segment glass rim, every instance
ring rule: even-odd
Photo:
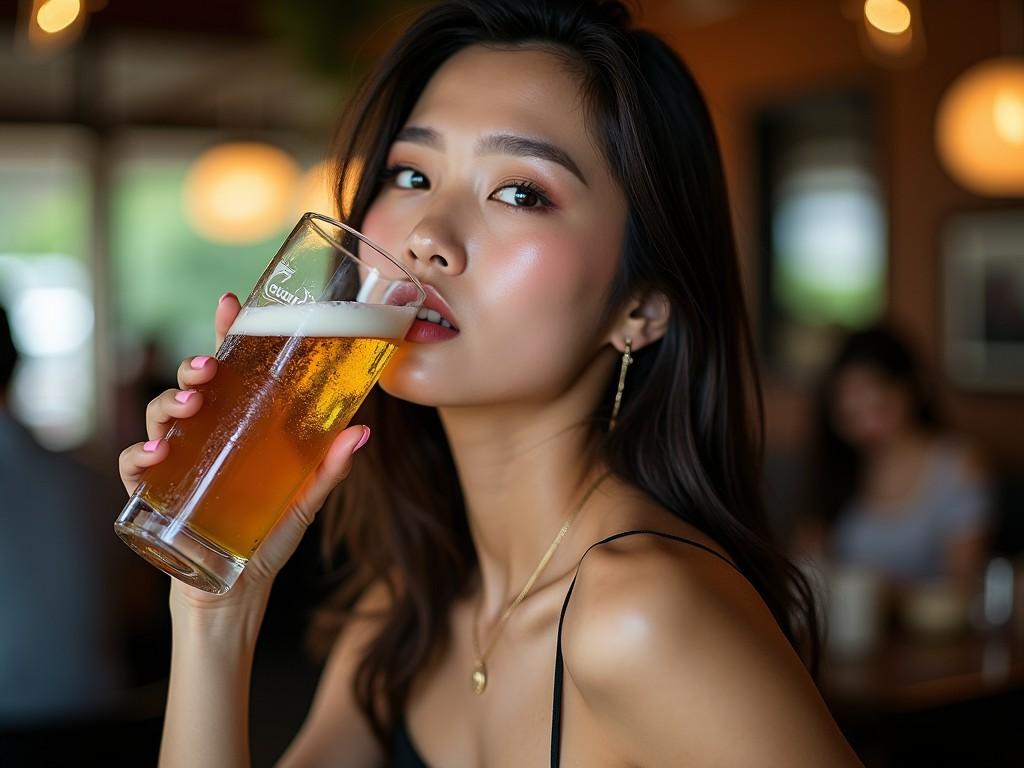
[[[299,224],[306,222],[335,247],[360,264],[370,269],[377,269],[361,259],[335,237],[323,229],[316,220],[320,220],[353,236],[373,249],[404,273],[420,294],[420,305],[426,300],[427,294],[418,278],[410,271],[401,264],[383,248],[352,227],[327,215],[312,211],[308,211],[300,217]]]

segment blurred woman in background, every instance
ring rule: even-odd
[[[950,581],[966,586],[979,571],[986,551],[990,490],[981,462],[968,445],[940,422],[924,376],[907,344],[895,333],[880,326],[853,334],[844,343],[824,379],[819,396],[817,440],[815,444],[810,499],[826,556],[844,565],[863,566],[898,584]]]

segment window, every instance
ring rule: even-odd
[[[887,262],[887,229],[883,196],[871,130],[872,112],[868,101],[858,95],[844,94],[810,98],[762,113],[758,121],[758,146],[761,170],[762,274],[761,285],[761,329],[764,352],[771,369],[797,380],[813,378],[831,353],[836,331],[858,328],[875,322],[884,312]]]
[[[45,445],[55,449],[71,448],[83,442],[93,430],[95,417],[94,350],[95,314],[90,262],[91,240],[87,137],[74,129],[0,127],[0,260],[0,302],[6,308],[21,359],[12,384],[11,407]]]

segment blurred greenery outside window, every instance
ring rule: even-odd
[[[100,311],[110,319],[115,370],[103,379],[124,387],[142,374],[148,346],[158,350],[158,373],[172,386],[178,361],[188,355],[210,353],[214,350],[213,317],[219,295],[231,290],[243,300],[300,214],[299,209],[266,239],[243,246],[210,242],[192,230],[184,212],[183,191],[186,176],[197,155],[223,137],[208,131],[133,131],[118,136],[111,145],[109,172],[108,307],[94,308],[94,274],[90,166],[95,148],[88,133],[73,128],[0,127],[0,301],[11,316],[12,330],[22,358],[13,384],[12,409],[51,449],[73,449],[96,432],[94,321]],[[313,155],[287,146],[304,167],[312,164]]]
[[[846,332],[872,324],[883,316],[886,308],[888,259],[886,208],[877,142],[874,130],[874,108],[869,98],[861,92],[841,92],[801,95],[788,102],[761,111],[756,120],[760,174],[761,260],[761,328],[763,352],[772,370],[797,384],[813,385],[834,352],[835,344]]]
[[[191,229],[184,212],[183,191],[186,175],[194,159],[210,142],[210,137],[194,137],[184,142],[163,137],[144,137],[129,142],[115,160],[112,178],[110,247],[114,333],[123,359],[129,370],[140,361],[143,347],[154,343],[160,351],[161,370],[172,384],[178,361],[188,355],[210,353],[214,350],[213,317],[219,296],[230,290],[244,300],[294,222],[289,221],[266,240],[246,245],[226,245],[207,241]]]
[[[826,161],[816,168],[795,170],[783,183],[776,209],[773,246],[777,256],[774,266],[775,301],[793,318],[800,322],[816,324],[836,323],[848,327],[859,327],[876,320],[884,309],[885,287],[885,217],[877,181],[855,164],[830,166]]]
[[[0,127],[0,302],[7,311],[21,359],[10,389],[11,410],[34,430],[41,441],[55,449],[72,447],[86,439],[94,428],[94,314],[90,257],[91,239],[87,136],[74,128]]]

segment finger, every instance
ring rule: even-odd
[[[246,568],[247,579],[271,583],[281,567],[294,552],[331,490],[348,475],[352,465],[352,454],[364,444],[369,435],[369,427],[355,426],[342,431],[332,444],[325,458],[297,496],[286,514],[275,524]]]
[[[324,459],[317,468],[300,493],[296,502],[296,507],[307,525],[312,522],[312,518],[321,507],[331,491],[349,475],[353,464],[353,454],[366,444],[370,436],[370,428],[363,425],[356,425],[343,430],[334,441]]]
[[[164,392],[148,404],[146,411],[146,427],[148,438],[152,440],[164,437],[175,420],[193,417],[200,409],[203,399],[202,393],[192,389],[178,390],[171,389]]]
[[[177,373],[177,377],[179,389],[193,389],[212,380],[218,370],[218,360],[213,356],[201,355],[184,359],[179,366]]]
[[[237,297],[233,293],[229,292],[223,295],[220,299],[215,314],[215,321],[216,347],[219,349],[227,333],[241,309],[241,305]]]
[[[126,448],[119,456],[119,470],[122,481],[129,495],[134,492],[144,471],[148,468],[163,461],[169,455],[169,448],[165,440],[151,440],[144,443],[140,442]]]

